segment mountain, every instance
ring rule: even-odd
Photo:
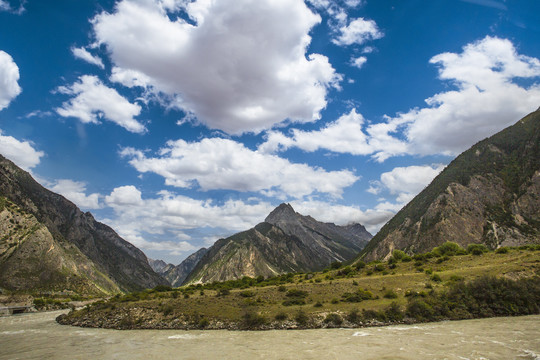
[[[453,161],[418,195],[391,219],[370,242],[361,253],[359,257],[369,260],[389,257],[393,249],[400,249],[410,253],[425,252],[447,241],[455,242],[463,246],[473,243],[482,243],[493,249],[501,246],[540,243],[540,108],[510,127],[478,143],[460,155]]]
[[[161,260],[149,260],[150,264],[154,270],[167,280],[173,287],[177,287],[181,286],[184,281],[207,251],[209,249],[202,248],[197,251],[189,256],[182,262],[176,266],[172,264],[167,264]]]
[[[356,224],[345,226],[319,222],[309,216],[304,216],[295,212],[289,204],[282,204],[269,214],[265,221],[248,230],[218,241],[209,249],[186,279],[185,283],[202,283],[235,279],[245,276],[256,277],[261,275],[265,277],[291,272],[305,272],[321,270],[332,262],[337,261],[345,261],[354,258],[369,240],[371,236],[362,225]]]
[[[52,289],[57,290],[61,287],[65,289],[93,293],[108,293],[122,291],[131,291],[168,283],[150,268],[146,256],[137,248],[117,235],[110,227],[96,221],[90,213],[83,213],[72,203],[63,197],[46,189],[39,184],[27,173],[5,158],[0,155],[0,200],[2,204],[0,215],[0,268],[1,272],[0,287],[18,290]]]
[[[149,258],[148,257],[148,262],[150,266],[156,273],[161,274],[165,269],[169,269],[170,267],[174,267],[174,265],[165,263],[163,260],[156,260]]]

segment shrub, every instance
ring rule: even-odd
[[[283,292],[284,292],[288,289],[283,285],[282,285],[278,287],[278,291]]]
[[[216,295],[221,296],[225,296],[230,294],[230,289],[228,288],[222,288],[218,290],[218,294]]]
[[[339,314],[335,313],[329,313],[324,320],[324,322],[328,324],[331,323],[332,323],[338,326],[342,324],[343,323],[343,319],[342,318]]]
[[[461,248],[462,251],[462,249],[457,243],[451,242],[446,242],[440,246],[433,249],[432,252],[439,256],[445,256],[443,255],[451,256],[456,255]]]
[[[304,326],[308,323],[309,319],[306,313],[302,311],[300,311],[296,314],[295,319],[295,320],[299,326]]]
[[[206,328],[209,324],[209,320],[205,318],[203,318],[199,321],[198,326],[198,327],[202,329]]]
[[[390,321],[401,321],[404,317],[404,315],[399,304],[395,301],[393,301],[390,306],[385,309],[384,312],[386,319]]]
[[[307,297],[308,293],[307,291],[296,289],[290,289],[289,291],[288,289],[286,296],[289,297],[294,297],[303,298]]]
[[[392,257],[396,260],[398,261],[404,259],[402,258],[406,256],[405,252],[404,252],[400,250],[394,250],[392,254]]]
[[[412,258],[410,256],[406,255],[402,258],[402,262],[411,262],[412,260]]]
[[[500,254],[505,254],[509,252],[509,251],[508,247],[501,247],[497,249],[496,249],[495,253]]]
[[[426,274],[431,275],[433,272],[431,268],[430,269],[426,269],[425,272]]]
[[[407,316],[420,320],[433,320],[435,315],[432,306],[428,304],[424,301],[416,298],[408,303],[406,312]]]
[[[282,312],[279,313],[275,315],[275,320],[279,321],[283,321],[287,320],[288,316],[286,313]]]
[[[362,319],[362,318],[357,309],[353,309],[348,313],[346,317],[347,321],[348,321],[354,324],[358,324]]]
[[[333,298],[331,301],[332,304],[338,304],[339,302],[340,301],[336,298]]]
[[[469,244],[467,248],[467,253],[475,255],[481,255],[489,251],[487,247],[485,245],[481,244]]]
[[[256,313],[252,312],[246,312],[243,316],[242,326],[247,329],[250,329],[255,328],[264,325],[267,321],[265,317]]]
[[[246,290],[239,293],[239,295],[243,297],[251,297],[255,296],[255,292],[250,290]]]
[[[382,264],[378,264],[374,266],[373,270],[379,272],[381,272],[385,270],[385,266]]]
[[[435,274],[434,273],[431,277],[431,280],[437,282],[441,282],[442,280],[440,276],[441,275]]]
[[[341,262],[337,261],[330,263],[330,268],[333,269],[337,269],[341,268],[342,264]]]
[[[163,292],[172,291],[172,287],[167,285],[158,285],[153,288],[153,291],[158,292]]]
[[[315,307],[321,307],[324,305],[319,301],[315,303],[314,306]]]
[[[342,300],[345,302],[360,302],[365,300],[369,300],[374,298],[373,294],[369,291],[361,289],[360,289],[353,293],[347,292],[342,295]]]
[[[384,293],[383,297],[389,299],[394,299],[398,298],[398,297],[397,293],[392,290],[388,290]]]
[[[365,262],[364,262],[360,260],[360,261],[357,262],[354,266],[357,270],[361,270],[361,269],[365,268],[366,265]]]
[[[349,266],[347,266],[338,271],[337,275],[344,276],[345,276],[351,273],[354,270]]]

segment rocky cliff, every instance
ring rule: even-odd
[[[206,253],[188,277],[186,283],[202,283],[235,279],[245,276],[256,277],[261,275],[265,277],[291,272],[303,272],[320,270],[335,261],[345,261],[354,258],[372,236],[361,225],[339,226],[334,224],[322,223],[308,216],[299,215],[289,204],[281,204],[261,223],[251,229],[217,241]]]
[[[183,261],[178,265],[168,264],[161,260],[155,260],[149,259],[149,262],[153,269],[168,281],[173,287],[177,287],[181,286],[187,277],[195,267],[207,251],[209,249],[202,248],[197,251],[189,256]]]
[[[492,248],[508,245],[512,246],[540,242],[540,109],[524,118],[512,126],[491,137],[480,142],[460,155],[417,196],[388,222],[366,247],[360,257],[370,260],[388,257],[394,249],[400,249],[410,253],[425,252],[447,241],[452,241],[464,246],[473,243],[483,243]]]
[[[144,254],[134,246],[121,238],[109,227],[96,221],[90,213],[83,213],[72,203],[63,197],[46,189],[39,184],[27,173],[0,155],[0,196],[16,206],[19,212],[33,217],[32,224],[28,223],[28,227],[41,229],[33,233],[30,240],[24,232],[15,234],[4,228],[1,237],[2,246],[11,247],[9,259],[4,258],[2,265],[4,270],[18,274],[22,280],[27,272],[15,269],[19,266],[28,268],[30,272],[36,272],[32,262],[7,262],[15,256],[27,257],[20,253],[22,246],[33,246],[26,250],[28,256],[33,252],[38,253],[45,243],[50,247],[59,251],[56,256],[62,259],[64,253],[74,254],[79,260],[74,264],[77,272],[85,273],[85,268],[92,268],[95,274],[101,274],[102,278],[111,280],[108,286],[96,282],[95,287],[102,287],[104,292],[119,289],[124,291],[139,290],[167,282],[151,269]],[[2,223],[9,222],[13,214],[5,213]],[[69,266],[61,266],[61,272],[68,272]],[[15,237],[26,241],[14,241]],[[39,240],[44,240],[43,245]],[[10,212],[4,208],[4,212]],[[39,238],[34,237],[39,234]]]

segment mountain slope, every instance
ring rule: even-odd
[[[189,256],[177,266],[171,264],[167,264],[161,260],[153,260],[149,259],[150,264],[154,270],[168,281],[173,287],[177,287],[181,286],[184,281],[204,255],[208,249],[202,248],[197,251]]]
[[[318,222],[309,216],[303,216],[295,212],[289,204],[282,204],[271,213],[264,222],[251,229],[217,241],[206,253],[188,277],[185,283],[202,283],[235,279],[245,276],[256,277],[261,275],[266,277],[289,272],[310,271],[320,270],[332,262],[350,260],[358,253],[372,236],[359,224],[345,227]]]
[[[362,251],[360,257],[369,260],[388,257],[393,249],[400,249],[411,253],[428,251],[447,241],[452,241],[464,246],[471,243],[483,243],[492,248],[500,246],[540,242],[540,109],[519,121],[514,125],[478,143],[460,155],[419,194],[390,220]]]
[[[83,213],[72,203],[63,197],[46,189],[39,184],[27,173],[0,155],[0,196],[4,197],[17,206],[24,212],[33,216],[37,222],[45,227],[56,244],[64,250],[75,249],[88,259],[88,263],[110,280],[120,289],[126,291],[136,290],[166,283],[166,281],[153,271],[148,264],[146,257],[139,249],[122,239],[109,227],[96,221],[90,213]],[[3,233],[2,240],[7,235]]]

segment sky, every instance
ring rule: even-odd
[[[262,222],[271,210],[286,201],[299,213],[340,225],[359,222],[374,234],[461,152],[540,107],[540,1],[534,0],[230,0],[0,0],[0,153],[31,173],[44,187],[63,195],[149,255],[176,264],[199,248]]]

